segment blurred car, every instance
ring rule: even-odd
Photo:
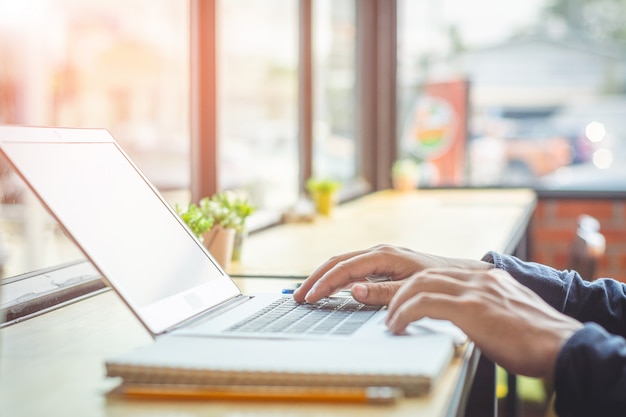
[[[473,185],[533,185],[536,179],[544,176],[562,167],[571,164],[574,158],[573,144],[570,138],[555,131],[544,120],[506,119],[497,120],[498,128],[486,135],[473,139],[470,144],[471,165],[470,172]]]
[[[519,135],[505,139],[505,154],[507,162],[502,177],[502,183],[507,184],[531,183],[535,180],[571,163],[573,159],[572,145],[567,137],[557,135],[535,136],[527,136]]]

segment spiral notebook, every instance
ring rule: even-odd
[[[15,172],[20,175],[54,217],[154,338],[154,342],[135,351],[122,353],[106,361],[107,376],[121,377],[124,383],[143,384],[349,386],[390,386],[402,389],[406,395],[418,395],[428,391],[446,368],[453,354],[453,339],[449,334],[417,327],[407,335],[396,336],[389,333],[383,323],[387,310],[370,311],[361,305],[361,323],[352,330],[335,333],[266,331],[232,332],[233,327],[249,316],[276,303],[283,294],[243,294],[228,275],[195,237],[107,131],[100,129],[70,129],[0,126],[0,150]],[[326,313],[320,310],[317,321],[321,321]]]

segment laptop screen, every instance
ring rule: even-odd
[[[214,305],[240,294],[239,290],[182,223],[171,208],[139,172],[108,134],[103,136],[103,131],[55,129],[56,137],[51,137],[46,129],[34,129],[34,137],[15,141],[5,135],[0,136],[2,150],[16,170],[78,245],[153,335],[158,334]],[[76,140],[76,135],[82,131],[84,140]],[[99,139],[95,140],[88,137],[91,133]]]

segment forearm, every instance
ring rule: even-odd
[[[503,255],[496,252],[489,252],[484,256],[482,260],[491,264],[495,267],[506,271],[513,276],[516,280],[536,293],[546,302],[558,311],[563,312],[567,297],[569,280],[558,271],[556,269],[536,263],[523,261],[513,256]]]
[[[446,260],[442,262],[443,266],[468,270],[488,270],[494,268],[494,264],[483,260],[468,259],[460,258],[446,258]]]
[[[390,247],[386,250],[402,253],[410,262],[411,270],[411,275],[424,269],[433,268],[454,268],[466,270],[488,270],[494,268],[493,262],[467,258],[457,258],[416,251],[399,247]]]
[[[610,279],[603,279],[590,282],[584,280],[574,271],[560,271],[547,266],[535,263],[522,261],[514,257],[491,252],[482,259],[494,264],[496,268],[505,270],[521,283],[540,295],[546,302],[559,311],[582,322],[596,322],[612,333],[622,336],[626,336],[626,287],[623,283]]]

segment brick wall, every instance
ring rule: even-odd
[[[531,221],[530,230],[531,247],[530,256],[531,260],[562,269],[568,269],[571,246],[574,239],[577,226],[577,218],[582,214],[588,214],[599,220],[601,227],[600,232],[606,237],[606,253],[599,262],[595,277],[611,277],[626,282],[626,196],[601,198],[570,198],[556,197],[552,198],[540,196],[536,210]]]

